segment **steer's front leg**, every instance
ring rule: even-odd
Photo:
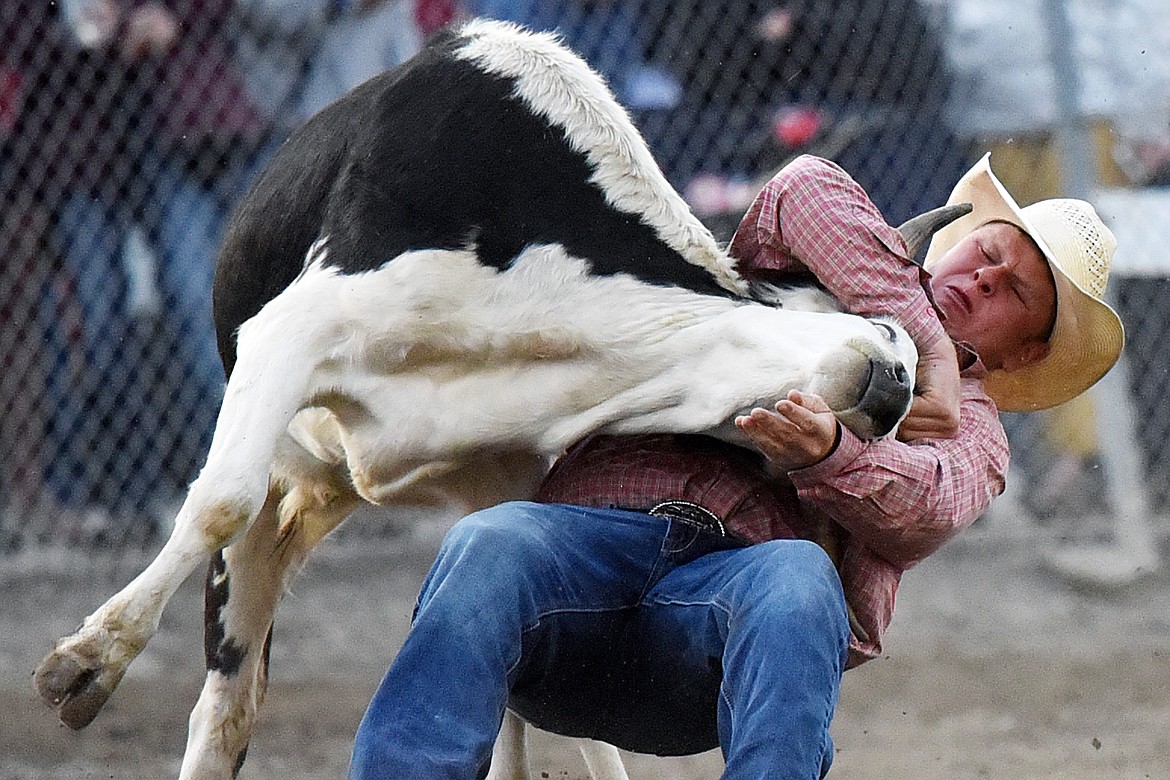
[[[157,630],[163,610],[173,594],[199,563],[248,525],[259,509],[259,503],[249,494],[226,495],[220,491],[208,489],[203,476],[193,486],[177,518],[175,529],[158,555],[143,572],[89,616],[75,633],[58,641],[54,650],[43,660],[34,673],[34,685],[46,703],[58,712],[61,722],[78,730],[89,724],[118,685],[127,668]],[[261,503],[266,491],[262,486],[259,493]]]
[[[176,519],[174,530],[158,555],[142,573],[88,617],[75,633],[60,640],[34,673],[34,684],[42,697],[66,725],[79,730],[90,723],[121,680],[128,666],[156,632],[164,607],[181,584],[202,561],[243,533],[260,511],[266,497],[277,444],[306,398],[315,363],[312,347],[317,344],[325,323],[302,320],[291,322],[287,311],[296,305],[269,305],[268,316],[258,315],[240,331],[238,361],[229,382],[206,463],[198,479],[192,485]]]

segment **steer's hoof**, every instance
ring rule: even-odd
[[[43,660],[34,673],[34,684],[39,694],[48,706],[56,710],[62,723],[75,730],[82,729],[92,721],[110,696],[122,677],[122,673],[107,667],[103,669],[94,660],[85,658],[73,650],[59,649],[51,653]]]

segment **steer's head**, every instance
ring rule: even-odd
[[[908,333],[893,320],[882,318],[865,320],[872,333],[863,332],[848,339],[842,347],[827,354],[817,368],[809,391],[822,396],[844,426],[863,439],[879,438],[891,434],[909,411],[912,400],[918,353]]]

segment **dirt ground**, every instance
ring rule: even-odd
[[[1108,593],[1079,591],[1038,566],[1031,552],[1047,542],[1042,535],[1012,532],[982,522],[906,577],[887,647],[888,656],[847,674],[833,732],[838,752],[832,778],[899,778],[906,780],[985,778],[1170,778],[1170,573],[1162,571],[1129,588]],[[192,577],[168,607],[159,634],[133,666],[117,692],[90,728],[76,733],[60,726],[31,690],[30,672],[55,638],[67,632],[144,564],[145,558],[34,551],[0,560],[0,779],[176,777],[185,739],[185,719],[202,683],[200,577]],[[325,543],[280,607],[272,661],[272,684],[241,778],[295,780],[344,777],[350,742],[368,698],[405,633],[412,601],[447,521],[434,517],[385,539],[349,538]],[[722,769],[717,752],[685,759],[627,756],[632,780],[715,778]],[[585,778],[584,764],[565,740],[540,735],[536,742],[535,775],[560,780]]]

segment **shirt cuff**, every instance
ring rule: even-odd
[[[865,451],[867,444],[843,425],[838,424],[840,433],[840,439],[834,451],[817,463],[804,468],[789,471],[788,476],[793,485],[800,491],[812,488],[831,478],[839,475]]]

